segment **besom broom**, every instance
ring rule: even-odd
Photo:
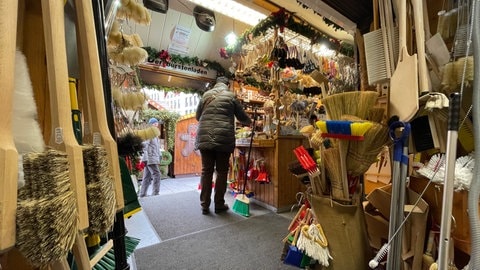
[[[248,166],[250,163],[251,153],[253,141],[253,139],[255,131],[256,109],[255,108],[253,119],[251,134],[249,146],[248,150],[246,166],[247,166],[245,169],[244,180],[241,194],[236,194],[234,203],[232,208],[234,212],[246,217],[250,216],[249,199],[246,195],[245,193],[246,185],[248,177]]]

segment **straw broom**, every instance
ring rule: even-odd
[[[344,189],[349,187],[344,187],[342,179],[342,172],[340,164],[340,154],[338,148],[331,147],[333,148],[324,149],[323,153],[323,157],[324,157],[322,161],[324,165],[328,177],[330,181],[332,198],[336,199],[349,199],[344,197]]]
[[[360,118],[361,119],[366,119],[369,113],[369,110],[375,105],[378,95],[378,93],[374,91],[355,91],[351,92],[346,92],[338,94],[331,95],[326,97],[322,99],[322,103],[325,107],[329,119],[334,120],[340,120],[343,115],[352,115]]]
[[[385,111],[385,109],[384,108],[376,107],[370,109],[368,114],[367,119],[368,120],[373,122],[382,123],[384,117]]]
[[[377,123],[373,122],[372,127],[365,132],[364,136],[364,140],[360,141],[350,141],[346,159],[347,168],[347,172],[352,176],[360,176],[364,174],[377,159],[378,155],[382,150],[390,141],[389,134],[389,130],[387,126]]]

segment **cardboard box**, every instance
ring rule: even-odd
[[[388,242],[389,224],[388,220],[383,217],[375,207],[370,203],[366,201],[364,204],[365,218],[369,240],[370,246],[376,249],[380,249],[384,243]]]
[[[428,205],[419,194],[408,188],[407,189],[404,208],[405,218],[411,212],[410,216],[405,223],[403,229],[402,254],[402,258],[404,262],[404,270],[415,269],[421,269],[422,260],[424,249],[425,235],[429,209]],[[374,190],[367,197],[368,202],[377,211],[380,216],[388,221],[390,217],[391,194],[392,190],[391,184]],[[374,216],[369,218],[368,218],[371,223],[374,217],[376,223],[371,226],[382,226],[378,224],[379,218]],[[373,211],[365,211],[366,216]],[[414,204],[418,201],[417,205]]]

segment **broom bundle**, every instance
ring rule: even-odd
[[[144,141],[149,140],[153,138],[157,137],[160,135],[160,131],[157,127],[153,126],[149,127],[147,127],[142,129],[138,129],[134,130],[134,134],[139,137]]]
[[[374,105],[378,97],[378,93],[374,91],[354,91],[352,92],[347,92],[331,95],[326,97],[322,99],[322,103],[325,107],[329,119],[334,120],[340,120],[343,115],[351,115],[359,117],[361,119],[366,119],[369,113],[369,111]]]
[[[89,225],[88,232],[91,234],[99,234],[107,232],[113,226],[115,214],[115,193],[113,176],[110,174],[107,153],[103,147],[96,145],[83,146],[84,166],[87,192],[89,220]]]
[[[65,258],[73,246],[78,227],[78,217],[76,200],[70,182],[68,160],[66,153],[51,149],[40,153],[28,153],[23,156],[23,161],[25,180],[25,186],[19,190],[16,218],[17,234],[16,247],[33,266],[40,267]]]
[[[375,107],[370,109],[369,110],[369,114],[368,112],[367,120],[374,122],[381,123],[382,123],[384,116],[385,112],[385,108]]]
[[[474,75],[474,64],[472,55],[466,57],[462,57],[458,59],[454,62],[450,62],[445,65],[443,69],[442,78],[442,82],[443,90],[448,93],[455,91],[461,84],[465,83],[466,86],[471,85]]]
[[[323,139],[324,140],[322,136],[322,132],[321,131],[317,129],[312,135],[310,139],[310,142],[313,148],[314,147],[316,149],[320,149],[323,143]]]
[[[323,150],[323,158],[322,162],[323,162],[326,172],[330,181],[332,197],[336,199],[340,199],[344,198],[344,190],[342,178],[342,171],[340,163],[340,157],[339,148],[334,147]]]
[[[347,172],[352,176],[359,176],[364,174],[377,159],[378,155],[386,145],[390,142],[389,131],[388,127],[379,123],[371,122],[374,124],[364,133],[364,139],[360,141],[350,141],[346,158]]]
[[[114,101],[116,106],[117,106],[125,110],[137,110],[142,108],[144,104],[147,99],[146,95],[142,92],[138,91],[123,91],[118,87],[113,87],[112,92],[112,98]]]

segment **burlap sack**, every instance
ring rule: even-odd
[[[364,212],[359,199],[355,200],[355,205],[344,205],[336,202],[328,197],[313,195],[310,197],[311,207],[323,229],[328,241],[328,246],[330,254],[333,258],[330,262],[329,267],[321,269],[336,270],[348,270],[352,269],[359,270],[369,270],[368,263],[374,255],[369,245],[368,237],[366,228]]]

